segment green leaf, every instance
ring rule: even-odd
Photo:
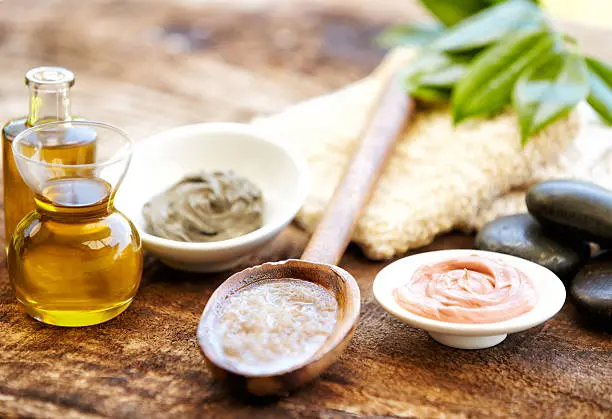
[[[518,113],[521,130],[522,143],[525,144],[530,136],[536,133],[550,123],[566,114],[588,95],[589,91],[588,71],[583,57],[574,53],[552,53],[525,70],[518,80],[513,91],[513,105]]]
[[[461,80],[468,70],[468,63],[449,62],[447,66],[439,68],[438,71],[427,74],[423,74],[419,79],[420,85],[439,87],[452,87],[460,80]]]
[[[547,32],[538,32],[534,33],[526,33],[506,39],[482,52],[472,62],[466,74],[455,86],[452,98],[453,118],[456,123],[477,115],[491,115],[499,111],[510,102],[512,89],[518,77],[527,66],[543,54],[550,52],[554,45],[556,38]]]
[[[439,20],[446,26],[452,26],[472,15],[478,12],[488,5],[483,0],[420,0],[421,4],[425,7]]]
[[[451,94],[451,89],[422,86],[413,89],[410,95],[416,99],[426,103],[436,104],[448,102]]]
[[[590,92],[587,101],[591,106],[607,124],[612,124],[612,67],[605,63],[593,58],[587,57],[586,60],[589,72],[589,76]]]
[[[444,87],[449,88],[453,86],[461,79],[468,69],[469,58],[465,57],[456,57],[446,54],[433,51],[426,51],[418,57],[407,68],[405,75],[405,85],[408,92],[412,92],[415,89],[422,86],[437,87]]]
[[[517,32],[533,32],[544,28],[547,24],[539,8],[533,3],[527,0],[511,0],[485,10],[462,21],[455,26],[447,30],[432,42],[430,48],[441,51],[454,52],[478,49],[502,40]]]
[[[435,24],[408,23],[408,24],[395,25],[383,31],[376,39],[377,44],[383,47],[388,48],[400,45],[423,45],[429,43],[434,39],[442,32],[443,28],[440,24]]]

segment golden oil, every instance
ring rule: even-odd
[[[31,212],[19,223],[10,243],[8,253],[9,276],[17,298],[29,315],[45,323],[62,326],[82,326],[100,323],[115,317],[129,306],[138,289],[142,272],[142,255],[140,238],[133,224],[122,214],[114,209],[112,186],[101,179],[83,177],[61,178],[53,179],[41,187],[40,192],[35,195],[36,211]]]
[[[27,214],[35,208],[33,193],[24,183],[18,171],[13,157],[12,142],[17,135],[29,127],[56,120],[71,120],[70,105],[70,88],[74,83],[74,75],[68,70],[57,67],[40,67],[30,70],[26,75],[26,83],[30,89],[30,109],[27,117],[18,118],[8,122],[2,129],[2,151],[4,194],[4,210],[5,236],[7,245],[12,233],[20,220]],[[95,152],[95,136],[87,135],[92,132],[82,131],[79,138],[73,138],[71,142],[49,146],[42,151],[45,159],[51,162],[61,162],[65,164],[80,164],[93,162]]]

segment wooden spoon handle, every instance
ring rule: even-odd
[[[396,141],[414,111],[414,101],[404,92],[399,75],[392,76],[386,86],[373,115],[363,135],[362,140],[352,159],[323,216],[301,258],[308,261],[337,265],[350,241],[353,230],[361,212],[369,200],[373,188]]]

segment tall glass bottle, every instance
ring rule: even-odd
[[[73,119],[70,107],[70,89],[74,84],[74,74],[69,70],[59,67],[40,67],[29,70],[26,74],[25,81],[30,91],[29,114],[25,117],[17,118],[8,122],[2,129],[4,200],[5,237],[7,243],[20,220],[27,214],[35,208],[33,193],[23,181],[16,167],[11,146],[14,138],[21,132],[30,127],[52,121],[64,121]],[[60,143],[47,145],[41,154],[46,161],[71,165],[90,163],[94,159],[95,149],[95,133],[85,132],[81,136]]]

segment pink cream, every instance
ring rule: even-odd
[[[474,255],[448,260],[430,265],[425,265],[417,269],[408,283],[395,289],[393,293],[396,300],[401,307],[415,314],[432,319],[456,323],[471,323],[478,324],[499,322],[513,318],[532,310],[535,306],[538,298],[533,283],[523,272],[500,261]]]

